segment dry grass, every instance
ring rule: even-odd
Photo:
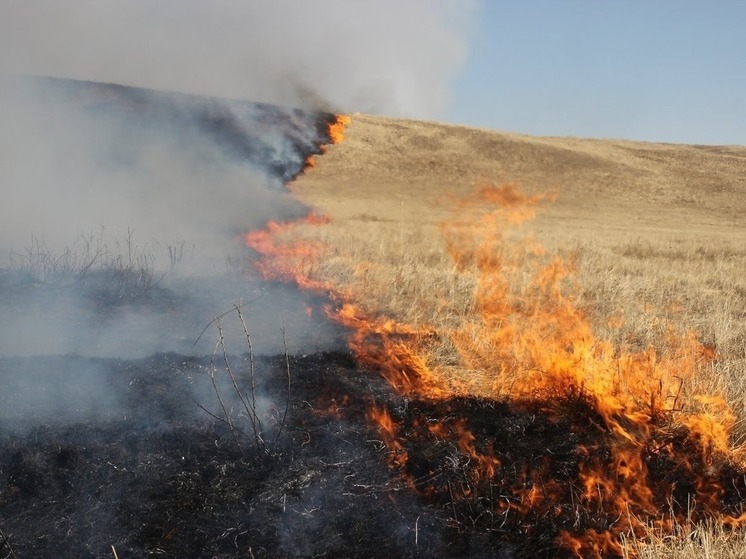
[[[717,523],[711,523],[697,526],[678,526],[674,534],[660,535],[651,529],[648,537],[645,541],[636,539],[625,541],[625,559],[743,559],[746,555],[746,533],[727,530]]]
[[[529,195],[556,188],[559,197],[539,208],[537,219],[523,228],[547,249],[548,258],[558,254],[576,267],[567,285],[576,305],[588,315],[598,336],[632,349],[652,346],[664,354],[671,327],[682,333],[693,329],[702,343],[717,350],[717,360],[692,380],[691,392],[724,393],[737,415],[733,444],[746,444],[746,216],[746,148],[690,146],[565,138],[543,138],[355,115],[343,143],[332,147],[316,166],[293,185],[295,195],[333,220],[323,227],[307,225],[292,230],[293,237],[322,242],[326,247],[325,258],[302,261],[306,274],[355,293],[357,301],[366,311],[415,326],[449,331],[474,318],[476,275],[456,272],[441,233],[440,224],[452,214],[454,196],[464,196],[478,184],[514,182]],[[715,525],[683,536],[627,543],[642,557],[744,557],[742,536],[725,533]],[[530,277],[529,272],[519,266],[508,270],[511,293],[520,299]],[[455,365],[453,349],[445,342],[431,346],[429,360],[440,365]]]
[[[717,357],[709,374],[695,380],[702,384],[693,388],[699,392],[724,394],[740,420],[734,431],[734,444],[741,446],[746,442],[746,328],[746,246],[741,241],[724,238],[707,241],[671,237],[655,239],[637,238],[601,246],[584,243],[576,245],[580,266],[578,277],[585,303],[594,313],[600,333],[617,341],[631,341],[639,346],[651,345],[661,347],[661,334],[667,324],[673,324],[680,330],[694,330],[702,342],[717,349]],[[604,328],[604,317],[623,316],[625,326],[619,331]]]

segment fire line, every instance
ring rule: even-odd
[[[541,529],[554,534],[555,544],[569,557],[621,557],[623,538],[643,538],[650,528],[669,534],[679,525],[713,519],[732,527],[743,525],[741,492],[746,491],[744,459],[729,443],[735,417],[722,396],[690,393],[686,386],[715,355],[691,333],[681,334],[670,328],[666,350],[627,348],[598,337],[587,314],[575,304],[571,264],[558,257],[550,258],[534,239],[513,240],[514,227],[534,217],[536,207],[551,195],[526,196],[513,185],[487,186],[456,204],[457,214],[440,225],[444,246],[455,273],[474,285],[473,308],[448,330],[410,325],[362,308],[354,291],[313,270],[332,248],[291,238],[296,227],[327,224],[328,219],[311,213],[302,222],[268,224],[266,230],[247,233],[246,243],[263,256],[256,265],[265,278],[289,282],[330,296],[329,317],[348,328],[350,348],[360,363],[379,372],[410,404],[404,409],[372,408],[368,414],[389,451],[389,466],[428,503],[450,503],[454,524],[469,521],[506,540],[517,536],[495,526],[511,526],[524,537]],[[448,343],[461,370],[469,372],[454,382],[447,366],[432,361],[427,350],[435,343]],[[350,118],[339,116],[329,127],[330,143],[341,143]],[[531,460],[517,460],[521,447]],[[515,279],[524,278],[519,291]]]

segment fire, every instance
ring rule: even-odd
[[[302,242],[287,242],[282,240],[283,236],[292,234],[293,230],[302,226],[318,226],[329,222],[329,218],[311,211],[301,220],[286,222],[269,221],[263,230],[257,230],[246,233],[244,237],[244,243],[265,258],[256,262],[256,268],[264,279],[295,283],[302,288],[319,291],[323,291],[327,287],[322,283],[314,280],[306,274],[298,273],[304,266],[317,259],[324,248],[318,243]]]
[[[399,442],[397,435],[397,425],[389,414],[385,409],[378,409],[374,407],[369,412],[369,419],[379,426],[379,430],[383,439],[383,442],[390,451],[389,456],[389,462],[392,467],[397,468],[402,467],[408,460],[407,452]]]
[[[425,339],[432,336],[434,332],[406,326],[385,318],[373,319],[367,316],[354,304],[344,302],[338,310],[328,310],[331,317],[349,329],[348,345],[362,363],[374,368],[395,388],[402,393],[425,393],[437,396],[443,396],[447,393],[440,381],[430,370],[425,359],[413,350]],[[345,298],[338,293],[339,300]]]
[[[348,115],[337,114],[334,121],[329,125],[328,132],[331,144],[338,144],[342,142],[346,136],[344,136],[345,128],[351,123],[351,119]]]
[[[346,127],[350,124],[351,119],[348,115],[336,114],[333,118],[327,125],[326,131],[329,143],[334,144],[340,143],[344,140]],[[317,166],[316,155],[310,154],[307,155],[303,165],[304,172]],[[326,153],[326,145],[323,144],[318,147],[318,154],[322,154]]]
[[[473,307],[447,330],[405,324],[361,306],[353,289],[319,277],[307,263],[326,257],[326,246],[282,238],[297,226],[327,223],[327,219],[312,213],[300,223],[268,223],[266,230],[247,233],[246,243],[264,256],[257,265],[265,277],[296,283],[301,287],[324,292],[332,301],[326,313],[349,330],[349,346],[362,364],[379,372],[409,404],[405,412],[376,407],[368,412],[389,452],[389,464],[409,486],[433,503],[450,503],[455,522],[503,522],[524,533],[553,529],[556,544],[574,557],[621,557],[623,537],[643,537],[648,526],[671,531],[676,523],[715,517],[732,526],[743,524],[739,499],[725,497],[729,485],[746,492],[743,462],[729,444],[735,416],[721,396],[691,393],[692,380],[716,355],[700,343],[694,333],[679,334],[671,327],[666,348],[633,349],[596,336],[590,317],[577,305],[572,261],[549,257],[532,237],[516,239],[515,228],[534,216],[536,206],[553,195],[526,196],[509,185],[483,187],[474,197],[454,204],[459,215],[441,225],[444,246],[452,262],[453,273],[469,278],[474,287]],[[513,429],[534,430],[547,440],[532,460],[518,468],[513,447],[527,444]],[[441,340],[453,347],[455,365],[436,364],[428,355],[428,347]],[[338,116],[328,130],[332,143],[340,142],[350,118]],[[548,451],[548,444],[558,445],[556,452]],[[607,323],[621,325],[614,317]]]

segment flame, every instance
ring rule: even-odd
[[[328,315],[349,329],[348,345],[360,362],[376,369],[394,388],[403,393],[423,393],[439,396],[446,396],[446,390],[437,376],[433,374],[425,359],[414,350],[423,340],[433,336],[433,332],[426,329],[419,329],[396,323],[392,320],[383,318],[370,318],[358,307],[351,303],[344,303],[338,310],[328,309]],[[345,298],[338,291],[337,299]]]
[[[308,275],[300,272],[303,268],[320,257],[323,247],[320,243],[304,242],[295,241],[289,242],[283,238],[292,235],[295,229],[304,226],[318,226],[330,222],[328,217],[311,211],[303,219],[287,222],[280,222],[271,220],[266,224],[264,229],[251,231],[245,234],[244,239],[245,244],[264,257],[255,263],[256,268],[264,279],[280,281],[297,284],[300,288],[323,292],[327,286],[323,283],[313,279]]]
[[[265,230],[247,234],[246,243],[265,257],[257,265],[265,277],[293,282],[302,287],[324,292],[332,299],[326,313],[349,330],[349,346],[361,363],[380,372],[396,392],[427,406],[446,406],[445,420],[431,422],[428,410],[397,415],[377,406],[368,412],[389,452],[389,463],[415,491],[430,499],[449,499],[454,509],[459,501],[488,508],[483,514],[539,523],[569,515],[586,519],[586,525],[557,519],[557,544],[576,557],[622,557],[621,540],[627,536],[643,537],[648,525],[672,533],[675,523],[715,516],[731,527],[746,523],[746,515],[723,505],[726,480],[743,485],[743,461],[729,443],[736,417],[720,395],[689,393],[693,378],[715,357],[715,352],[699,343],[695,333],[680,334],[670,327],[665,348],[633,349],[598,337],[586,312],[577,305],[572,262],[550,257],[532,237],[515,241],[514,228],[534,217],[536,206],[554,194],[527,196],[508,185],[483,187],[474,197],[454,203],[457,216],[441,224],[444,246],[453,263],[453,273],[473,280],[473,307],[447,330],[404,324],[360,305],[353,287],[321,278],[307,262],[324,258],[329,248],[305,241],[279,239],[298,226],[326,224],[327,219],[312,213],[299,223],[268,223]],[[570,432],[586,433],[587,442],[576,446],[564,481],[554,478],[557,467],[548,454],[521,472],[508,473],[508,455],[475,434],[474,423],[452,415],[454,399],[477,397],[493,403],[508,402],[510,413],[542,413],[548,425],[565,425]],[[413,457],[418,445],[442,445],[464,461],[454,464],[464,473],[457,482],[443,482],[444,472]],[[453,366],[438,364],[427,355],[429,346],[444,339],[453,348],[460,375],[454,375]],[[339,117],[329,130],[333,144],[342,140],[348,117]]]
[[[544,264],[537,258],[543,251],[534,242],[506,247],[504,224],[518,224],[533,216],[534,206],[542,197],[524,197],[510,186],[498,189],[489,187],[478,193],[481,207],[493,204],[494,208],[477,222],[472,217],[448,222],[442,225],[446,246],[458,271],[476,276],[475,320],[468,320],[448,334],[465,367],[479,372],[478,379],[490,378],[494,396],[542,402],[548,415],[563,413],[553,402],[580,395],[591,404],[602,429],[612,438],[603,458],[590,456],[580,464],[576,482],[586,507],[599,509],[619,520],[601,532],[592,527],[580,534],[562,531],[559,541],[579,557],[621,556],[620,536],[631,533],[642,535],[645,519],[657,519],[668,498],[673,500],[674,484],[652,484],[648,463],[663,456],[694,481],[698,512],[717,513],[721,510],[720,497],[724,490],[714,472],[729,460],[736,460],[728,440],[736,418],[722,397],[714,395],[693,395],[686,404],[679,400],[682,384],[693,380],[701,366],[713,353],[698,342],[694,333],[678,336],[671,330],[665,353],[651,348],[637,352],[596,337],[590,321],[565,293],[572,266],[557,257]],[[542,509],[544,498],[537,495],[535,484],[528,491],[516,488],[524,506]],[[520,296],[512,292],[509,279],[514,272],[530,270],[530,279]],[[677,428],[686,430],[686,444],[697,448],[688,454],[666,442]],[[483,463],[467,448],[461,448],[479,464],[475,469],[483,470]],[[460,388],[470,393],[479,387],[468,383]],[[463,441],[469,436],[460,433],[456,440]],[[728,522],[734,522],[734,517],[724,514]],[[429,391],[428,397],[442,396]]]
[[[334,121],[328,125],[328,134],[331,144],[340,144],[345,138],[344,134],[346,127],[351,123],[351,119],[348,115],[337,114]]]
[[[329,144],[337,144],[342,142],[345,138],[345,130],[352,120],[349,116],[340,114],[335,114],[332,119],[327,125],[326,130]],[[324,144],[318,146],[318,154],[311,154],[307,155],[303,165],[303,173],[316,167],[317,164],[316,155],[326,153],[326,145]]]
[[[394,468],[401,468],[408,461],[408,455],[406,450],[400,443],[397,434],[397,424],[386,410],[373,407],[369,411],[368,415],[370,420],[379,426],[379,431],[382,437],[384,445],[389,449],[389,463]]]

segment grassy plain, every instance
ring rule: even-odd
[[[670,325],[680,332],[693,330],[701,342],[716,350],[716,358],[687,389],[725,395],[737,415],[732,444],[746,446],[746,147],[679,145],[591,139],[541,137],[354,114],[343,142],[334,146],[290,187],[299,200],[331,218],[329,225],[296,227],[291,234],[325,243],[325,257],[301,263],[311,277],[352,289],[365,310],[410,325],[445,329],[455,327],[474,310],[474,278],[456,274],[442,238],[440,223],[453,216],[454,196],[468,196],[478,185],[512,183],[528,195],[555,190],[557,199],[539,204],[536,218],[523,226],[548,252],[572,263],[575,304],[589,317],[598,336],[634,348],[656,347],[663,351]],[[638,551],[642,557],[742,557],[742,548],[724,531],[712,528],[682,541],[660,539]],[[449,347],[433,347],[431,361],[447,363]],[[510,271],[511,287],[520,296],[522,272],[519,267]]]

